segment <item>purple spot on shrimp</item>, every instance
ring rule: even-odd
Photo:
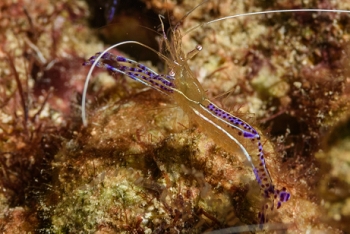
[[[249,132],[244,131],[243,134],[244,137],[247,138],[251,138],[249,139],[254,138],[255,138],[255,134],[253,134]]]
[[[126,62],[127,60],[127,59],[121,56],[117,56],[116,59],[118,62]]]
[[[138,67],[144,71],[147,70],[146,66],[142,64],[138,64]]]
[[[115,68],[113,66],[106,64],[105,65],[106,69],[109,70],[114,71]]]
[[[206,107],[210,110],[213,111],[214,109],[213,103],[212,105],[211,103]]]
[[[256,168],[254,168],[253,171],[255,175],[257,181],[260,186],[261,184],[261,180],[259,176],[258,172]]]
[[[282,191],[279,196],[279,200],[282,202],[285,202],[289,200],[290,196],[291,195],[287,192]]]
[[[104,53],[101,58],[104,59],[109,59],[113,56],[109,53]]]
[[[282,203],[279,201],[277,203],[277,209],[279,209],[280,208]]]

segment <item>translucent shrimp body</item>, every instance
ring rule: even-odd
[[[214,139],[221,139],[220,143],[224,148],[230,152],[236,152],[238,147],[242,152],[251,166],[257,181],[261,188],[262,194],[267,203],[263,205],[263,209],[259,214],[260,223],[267,222],[266,211],[268,207],[274,208],[274,198],[277,198],[277,209],[281,206],[282,202],[288,201],[290,196],[283,188],[282,192],[275,189],[265,162],[262,145],[259,133],[250,125],[241,119],[232,115],[217,106],[207,98],[204,90],[190,69],[187,63],[189,56],[193,56],[201,50],[200,45],[186,56],[179,51],[180,47],[172,47],[175,45],[180,45],[180,41],[175,41],[181,39],[180,32],[176,30],[173,44],[164,37],[163,39],[167,49],[173,58],[173,60],[166,59],[170,70],[169,75],[159,75],[156,72],[137,62],[120,56],[115,56],[109,53],[99,53],[95,56],[91,57],[84,65],[91,65],[95,63],[98,67],[104,68],[114,73],[122,73],[135,80],[173,97],[178,105],[189,115],[190,119],[194,119],[205,131],[208,136]],[[114,65],[109,64],[114,61]]]
[[[264,198],[267,202],[263,206],[262,210],[259,214],[260,223],[264,223],[268,220],[265,213],[269,208],[272,210],[274,206],[274,199],[276,198],[277,204],[277,208],[280,208],[281,204],[289,200],[290,196],[284,187],[282,190],[276,190],[274,186],[265,162],[262,144],[260,134],[252,126],[241,119],[220,108],[208,99],[202,87],[187,64],[187,60],[201,50],[201,46],[197,46],[195,50],[188,53],[187,57],[181,52],[181,35],[179,29],[173,30],[173,42],[171,43],[164,37],[164,43],[174,62],[167,64],[174,76],[174,88],[173,96],[177,104],[193,119],[204,129],[206,134],[214,139],[221,139],[218,143],[230,152],[236,152],[238,146],[251,166],[257,181],[261,189]]]
[[[191,119],[195,120],[206,134],[214,139],[221,139],[217,143],[230,152],[236,152],[238,147],[241,151],[251,167],[261,191],[262,196],[264,200],[264,204],[259,214],[259,223],[266,223],[268,220],[268,212],[275,208],[280,208],[282,204],[290,199],[290,194],[283,188],[279,190],[275,188],[266,164],[263,146],[261,142],[261,134],[253,127],[248,123],[224,110],[217,106],[208,99],[204,90],[190,69],[187,61],[202,49],[200,46],[186,55],[181,48],[181,33],[177,27],[172,32],[172,41],[168,40],[164,33],[162,40],[165,50],[170,55],[168,57],[144,45],[143,45],[156,53],[166,62],[170,72],[166,75],[161,75],[141,64],[129,59],[119,56],[110,55],[107,51],[122,44],[133,43],[141,45],[141,43],[132,41],[117,44],[100,53],[90,58],[84,65],[92,65],[87,81],[90,79],[92,69],[96,66],[104,68],[114,73],[121,73],[156,90],[173,97],[176,102]],[[349,13],[349,11],[328,10],[314,9],[308,9],[304,10],[287,10],[279,11],[259,12],[237,15],[227,17],[205,23],[210,24],[225,19],[234,18],[240,16],[246,16],[265,13],[309,11],[316,12],[344,12]],[[85,125],[85,92],[83,98],[83,119]],[[202,24],[189,30],[188,32],[202,25]],[[112,66],[110,61],[114,61]],[[87,88],[87,82],[84,87]]]

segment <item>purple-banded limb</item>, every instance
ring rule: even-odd
[[[85,86],[85,91],[91,75],[92,69],[96,66],[104,68],[113,73],[121,73],[145,85],[163,93],[172,96],[180,107],[190,116],[195,116],[195,120],[206,134],[214,139],[223,139],[216,143],[221,145],[230,152],[234,149],[233,145],[238,146],[251,167],[261,191],[262,196],[265,201],[258,216],[260,225],[268,221],[268,213],[275,208],[280,208],[282,204],[290,199],[291,195],[285,188],[279,189],[275,188],[265,161],[264,151],[260,133],[252,126],[243,120],[229,113],[216,105],[208,99],[204,90],[189,67],[187,61],[198,53],[203,48],[197,45],[196,49],[186,54],[182,51],[181,44],[182,35],[179,29],[176,26],[171,32],[172,34],[171,41],[167,38],[163,27],[163,36],[161,40],[164,50],[169,54],[169,58],[160,53],[139,42],[131,41],[122,42],[112,46],[103,52],[97,54],[89,59],[84,65],[92,65]],[[115,56],[107,52],[109,50],[123,44],[137,44],[145,47],[156,53],[167,63],[170,73],[166,75],[158,74],[151,69],[135,61],[119,56]],[[311,9],[298,9],[296,10],[281,10],[249,13],[230,16],[222,18],[201,24],[192,28],[185,33],[187,33],[199,27],[223,20],[233,18],[260,14],[288,12],[332,12],[349,13],[349,11],[335,10]],[[85,92],[83,98],[83,121],[86,126],[85,109]]]

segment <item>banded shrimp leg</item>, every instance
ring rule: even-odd
[[[187,65],[186,57],[181,50],[179,41],[170,42],[165,37],[164,39],[168,52],[173,56],[171,60],[164,58],[173,73],[168,76],[162,76],[167,78],[172,85],[167,87],[172,94],[179,105],[190,115],[199,116],[203,129],[210,125],[209,130],[219,130],[219,135],[227,137],[227,141],[235,141],[238,145],[240,141],[236,139],[242,137],[249,139],[260,140],[260,136],[254,128],[242,120],[233,116],[219,108],[209,101],[200,85]],[[252,162],[252,167],[258,183],[260,185],[262,192],[264,198],[269,198],[280,195],[276,205],[278,209],[281,204],[289,199],[289,194],[282,189],[280,194],[276,195],[277,191],[274,187],[272,183],[270,184],[271,179],[264,160],[260,157],[263,150],[258,141],[257,145],[246,146],[240,145],[240,147],[247,160]],[[110,67],[98,62],[99,56],[90,61],[115,72],[120,72],[143,83],[141,79],[136,79],[136,74],[142,73],[148,75],[146,70],[142,69],[137,73],[131,68],[118,68],[114,70]],[[260,216],[260,222],[263,223],[267,221],[264,208]],[[175,30],[174,35],[175,40],[181,39],[181,35],[179,31]],[[258,151],[258,157],[253,161],[250,155],[257,155],[252,153],[254,151]],[[263,171],[261,175],[255,172],[260,166]],[[155,85],[151,82],[145,84],[155,89]],[[262,178],[269,180],[268,184],[262,183]],[[269,203],[272,209],[274,206],[273,199]],[[155,72],[150,78],[158,76]],[[127,60],[130,62],[137,66],[132,60]],[[242,16],[248,16],[249,14],[239,15]],[[214,133],[206,133],[210,136]],[[312,10],[316,12],[321,10]],[[327,13],[331,10],[325,10]],[[137,42],[128,42],[132,44]],[[275,13],[271,11],[267,13]],[[228,123],[225,119],[229,119]],[[158,91],[163,91],[157,88]],[[227,149],[230,147],[226,145]],[[233,128],[236,132],[232,131]],[[288,12],[293,12],[289,10]]]
[[[239,146],[252,167],[257,180],[260,185],[267,188],[264,191],[266,198],[271,196],[269,193],[273,193],[273,198],[275,191],[263,157],[262,146],[259,135],[256,130],[247,123],[240,119],[229,114],[218,107],[207,99],[204,91],[192,73],[186,73],[190,70],[187,64],[183,63],[180,58],[177,58],[187,70],[179,71],[192,82],[187,84],[172,75],[159,75],[150,69],[132,60],[119,56],[115,57],[108,53],[103,52],[91,57],[89,61],[84,64],[89,65],[94,64],[99,67],[102,67],[114,73],[119,72],[124,74],[134,79],[163,93],[170,94],[174,97],[178,104],[185,110],[187,110],[187,114],[195,114],[205,121],[201,124],[212,129],[213,133],[220,129],[219,137],[227,138],[229,142],[233,141]],[[238,130],[238,135],[248,139],[257,140],[259,146],[253,147],[259,153],[260,163],[258,163],[259,167],[254,167],[258,162],[253,162],[247,148],[240,143],[236,138],[231,130],[227,130],[227,127]],[[281,204],[289,199],[289,194],[282,192],[280,198],[278,208]],[[260,223],[264,223],[267,221],[264,212],[260,212]],[[118,64],[114,67],[108,64],[111,60]],[[177,68],[173,67],[171,71],[175,73],[180,66]],[[194,97],[188,97],[191,95],[185,95],[184,92],[189,92]],[[196,53],[192,51],[188,54],[192,56]],[[166,45],[170,47],[169,41],[165,41]],[[198,53],[202,49],[198,47],[196,49]],[[212,121],[213,115],[216,119]]]

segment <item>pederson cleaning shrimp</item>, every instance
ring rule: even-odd
[[[203,49],[201,45],[197,45],[195,49],[185,54],[182,50],[181,45],[182,35],[178,25],[171,30],[171,41],[167,36],[163,27],[161,41],[168,56],[156,51],[145,45],[136,41],[127,41],[116,44],[90,58],[84,65],[91,65],[90,71],[86,80],[83,97],[82,106],[82,117],[85,126],[87,122],[85,115],[85,106],[86,92],[91,74],[95,66],[101,67],[113,73],[122,73],[130,78],[156,90],[166,95],[173,97],[177,105],[179,105],[189,117],[197,122],[197,123],[206,134],[214,139],[222,139],[216,143],[230,152],[235,152],[238,147],[251,167],[261,192],[261,196],[264,202],[258,215],[258,223],[263,224],[267,222],[269,214],[275,208],[279,209],[283,203],[288,201],[291,196],[286,188],[277,189],[272,181],[268,167],[265,162],[265,158],[262,140],[264,135],[246,121],[233,115],[219,107],[209,100],[204,89],[195,76],[187,62]],[[159,74],[146,66],[135,61],[121,56],[115,56],[108,52],[111,49],[124,44],[137,44],[146,47],[160,56],[166,63],[169,71],[168,74]],[[299,10],[281,10],[250,13],[230,16],[211,21],[193,28],[187,32],[191,31],[196,28],[223,20],[239,17],[261,14],[267,14],[279,12],[298,12],[302,11],[317,12],[338,12],[349,13],[348,11],[313,9],[301,9]]]

